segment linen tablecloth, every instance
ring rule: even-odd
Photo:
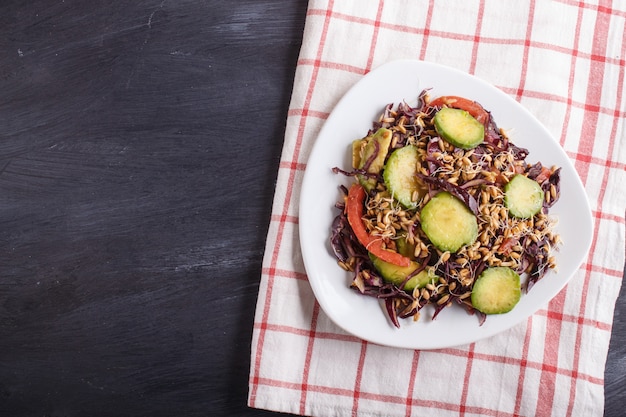
[[[626,1],[525,0],[513,2],[493,0],[469,1],[362,0],[356,1],[310,0],[289,110],[264,258],[253,331],[248,406],[302,415],[327,416],[478,416],[597,416],[603,414],[603,377],[616,299],[620,289],[624,259],[626,159],[625,120]],[[432,351],[397,349],[370,344],[342,331],[328,319],[315,300],[302,261],[298,236],[298,207],[301,182],[309,153],[325,120],[339,100],[364,74],[386,62],[407,57],[451,66],[486,80],[514,98],[533,113],[559,142],[573,162],[586,190],[592,211],[594,233],[590,253],[570,282],[554,299],[526,321],[497,336],[468,345]]]

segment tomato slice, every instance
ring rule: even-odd
[[[370,235],[367,230],[362,220],[364,208],[364,203],[366,195],[365,189],[360,184],[354,183],[349,190],[346,205],[346,214],[350,225],[360,243],[370,252],[382,260],[400,266],[409,266],[411,261],[410,259],[394,251],[388,250],[383,247],[383,242],[382,238]]]
[[[549,179],[552,173],[551,169],[550,169],[546,167],[542,167],[542,169],[540,173],[535,179],[536,182],[540,184],[544,182],[548,179]]]
[[[439,107],[446,105],[449,107],[455,108],[467,111],[469,113],[482,124],[486,127],[489,121],[489,114],[479,103],[462,97],[454,96],[441,96],[430,102],[428,106],[435,107]]]
[[[363,245],[367,247],[371,240],[371,238],[362,220],[364,210],[363,205],[366,195],[365,189],[361,185],[354,183],[349,190],[346,205],[346,214],[348,218],[348,221],[357,238]]]
[[[503,240],[498,249],[497,252],[508,256],[514,246],[519,243],[518,239],[510,237]]]

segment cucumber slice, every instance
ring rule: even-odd
[[[464,149],[473,149],[484,141],[484,126],[468,112],[464,110],[453,108],[442,108],[434,117],[434,126],[439,135],[454,146]]]
[[[384,166],[391,142],[392,138],[392,134],[391,130],[385,128],[381,128],[373,135],[357,141],[353,142],[353,165],[355,168],[362,169],[369,163],[365,171],[374,174],[380,173]],[[369,191],[376,186],[376,180],[362,175],[357,175],[358,179],[361,185]]]
[[[429,239],[436,247],[442,251],[457,252],[462,246],[474,243],[478,235],[478,226],[476,217],[467,207],[463,202],[448,192],[438,192],[423,208],[420,214],[422,229]]]
[[[544,192],[539,184],[535,181],[521,174],[517,174],[505,185],[504,190],[505,194],[504,198],[505,204],[512,216],[519,218],[528,218],[532,217],[542,209],[544,198]]]
[[[484,270],[476,280],[474,284],[471,296],[471,300],[473,307],[485,314],[499,314],[506,313],[512,310],[519,301],[521,296],[521,291],[520,276],[513,270],[507,267],[492,267]]]
[[[409,145],[393,151],[385,166],[383,177],[385,184],[393,197],[403,206],[408,209],[414,209],[426,191],[417,178],[419,160],[417,147]],[[417,192],[417,200],[413,200],[413,194]]]
[[[419,268],[419,264],[413,261],[411,263],[409,267],[403,267],[386,262],[378,258],[374,254],[369,254],[370,258],[374,265],[385,281],[400,286],[410,274]],[[432,272],[431,268],[426,268],[408,280],[403,289],[408,292],[412,292],[416,288],[423,288],[429,283],[437,281],[440,278]]]

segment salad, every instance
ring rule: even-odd
[[[560,167],[527,162],[528,151],[513,144],[503,130],[498,128],[491,114],[478,103],[463,97],[445,96],[432,99],[424,89],[413,108],[405,103],[387,105],[364,137],[351,143],[352,165],[350,169],[334,168],[333,172],[353,177],[354,181],[349,187],[341,186],[344,198],[335,204],[339,212],[333,221],[330,241],[339,266],[351,273],[351,287],[362,294],[383,300],[389,318],[396,327],[400,327],[400,318],[418,320],[422,309],[429,304],[434,307],[433,319],[445,308],[455,304],[478,316],[482,325],[487,315],[508,313],[516,306],[523,291],[527,291],[551,269],[557,268],[552,254],[561,241],[553,230],[557,220],[549,215],[549,209],[560,197]]]

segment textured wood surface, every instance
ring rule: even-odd
[[[0,4],[0,406],[0,416],[171,416],[267,416],[275,414],[246,408],[251,332],[264,246],[294,72],[304,24],[306,1],[277,0],[195,1],[141,0],[129,2],[70,0],[9,1]],[[618,303],[606,375],[606,416],[622,415],[625,394],[626,354],[626,309]]]

